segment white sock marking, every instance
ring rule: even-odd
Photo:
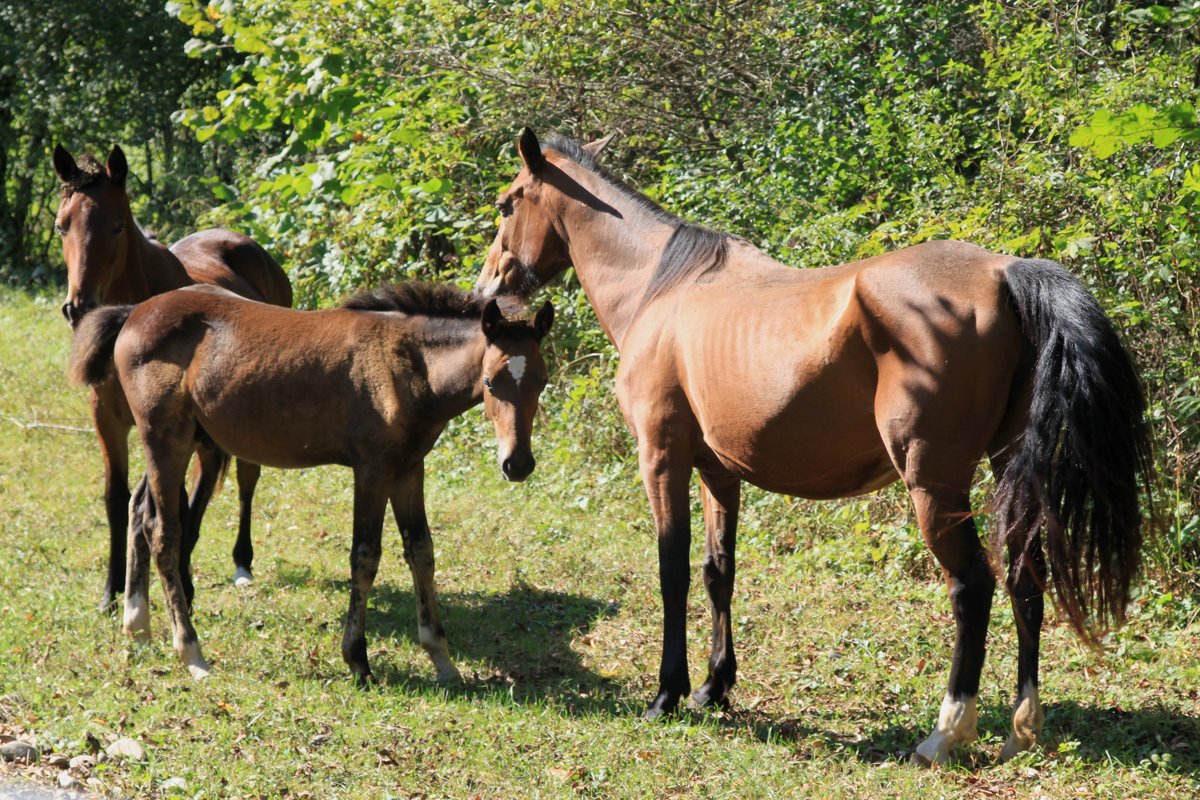
[[[950,753],[955,746],[972,741],[977,737],[977,717],[976,698],[972,696],[955,701],[948,693],[943,700],[937,724],[933,733],[916,748],[915,756],[931,764],[944,764],[948,762]]]
[[[123,618],[123,629],[126,635],[138,640],[145,640],[150,638],[149,612],[146,598],[135,591],[126,595]]]
[[[508,362],[508,368],[515,381],[519,384],[524,374],[526,363],[526,357],[522,356],[512,356]]]

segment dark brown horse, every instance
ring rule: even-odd
[[[1056,263],[1012,258],[959,242],[931,242],[851,264],[808,270],[787,269],[745,241],[683,222],[606,175],[594,162],[598,147],[555,137],[544,150],[527,130],[518,142],[524,168],[496,203],[503,218],[476,288],[484,293],[528,293],[572,265],[605,331],[621,353],[616,392],[627,422],[637,439],[641,473],[657,529],[664,626],[660,689],[647,714],[670,712],[690,689],[685,642],[689,575],[689,481],[694,467],[700,474],[706,536],[703,578],[712,606],[712,647],[707,679],[692,698],[697,705],[724,704],[736,674],[730,610],[740,481],[806,498],[836,498],[871,492],[900,479],[908,488],[925,541],[943,568],[958,626],[948,690],[933,734],[916,748],[916,760],[945,763],[954,747],[976,737],[976,702],[995,581],[968,502],[977,464],[986,454],[997,478],[993,535],[996,553],[1008,552],[1007,587],[1018,622],[1019,666],[1013,729],[1000,757],[1008,758],[1036,744],[1043,722],[1038,690],[1039,639],[1048,574],[1060,605],[1081,634],[1123,615],[1143,542],[1139,492],[1151,475],[1150,448],[1139,379],[1111,324],[1085,287]]]
[[[500,444],[499,465],[506,480],[523,481],[535,467],[530,445],[532,423],[547,375],[539,344],[553,323],[553,308],[547,303],[532,322],[505,320],[495,301],[477,301],[450,287],[402,284],[370,294],[360,294],[335,310],[300,312],[244,300],[217,288],[195,287],[160,295],[137,306],[104,307],[85,316],[77,332],[69,369],[74,380],[94,385],[108,379],[114,365],[146,451],[147,475],[135,496],[124,618],[126,634],[148,637],[147,589],[149,552],[153,555],[168,600],[176,650],[195,677],[207,675],[179,575],[181,496],[187,461],[198,438],[211,439],[223,450],[255,463],[289,469],[337,463],[353,468],[355,489],[350,604],[341,648],[358,683],[370,679],[364,630],[366,603],[380,561],[383,517],[389,499],[404,541],[404,553],[414,578],[420,641],[433,661],[440,681],[459,677],[448,653],[433,582],[434,558],[423,498],[423,460],[449,420],[482,401]]]
[[[292,304],[292,290],[286,274],[264,249],[248,237],[224,229],[207,230],[181,239],[170,250],[146,236],[134,221],[126,188],[128,166],[122,150],[114,145],[104,167],[88,155],[77,161],[60,145],[54,151],[54,167],[62,184],[62,197],[54,225],[63,242],[63,255],[68,271],[68,294],[61,312],[74,329],[86,312],[99,305],[136,303],[168,290],[195,284],[219,286],[246,297],[284,306]],[[92,386],[90,404],[105,466],[105,502],[110,534],[109,567],[101,607],[110,608],[115,594],[123,591],[128,513],[128,435],[133,423],[119,386],[113,381]],[[202,446],[185,529],[183,553],[185,582],[190,600],[192,592],[189,561],[206,506],[228,462],[226,456]],[[239,532],[233,553],[236,569],[235,582],[249,582],[253,555],[250,530],[252,497],[261,469],[254,463],[239,461],[237,472],[240,500]]]

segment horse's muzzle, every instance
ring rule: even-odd
[[[87,312],[93,309],[96,305],[85,301],[75,301],[69,300],[62,305],[61,310],[64,317],[70,325],[72,329],[76,328],[79,323]]]
[[[505,480],[516,482],[524,481],[534,470],[536,461],[530,452],[513,453],[502,459],[501,468]]]

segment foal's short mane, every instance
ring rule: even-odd
[[[61,191],[62,199],[67,199],[76,192],[94,183],[100,178],[108,175],[105,167],[90,154],[83,154],[76,163],[77,169],[69,181],[61,181]]]
[[[687,222],[666,210],[610,174],[599,165],[594,156],[577,141],[554,133],[548,138],[545,147],[556,151],[599,177],[616,190],[634,201],[659,221],[673,226],[674,230],[647,285],[643,302],[648,302],[659,295],[687,282],[695,282],[709,273],[722,269],[727,262],[729,241],[739,238],[730,234],[719,232]]]
[[[342,300],[340,307],[351,310],[372,311],[392,311],[414,316],[475,321],[482,319],[482,311],[489,298],[480,298],[471,293],[447,284],[416,281],[406,281],[372,289],[365,289]],[[509,296],[495,297],[506,318],[520,316],[525,308],[517,298]]]

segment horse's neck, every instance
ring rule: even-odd
[[[140,302],[154,295],[193,283],[180,262],[170,251],[150,241],[130,215],[126,220],[127,241],[125,265],[110,287],[108,302]]]
[[[635,200],[619,192],[593,176],[585,183],[612,211],[597,210],[580,203],[569,203],[563,219],[567,234],[570,257],[582,287],[607,336],[620,351],[626,335],[640,308],[659,259],[673,230],[671,225],[657,218]]]
[[[463,331],[447,330],[447,321],[440,321],[435,333],[431,325],[427,335],[419,334],[425,340],[422,345],[432,403],[428,406],[434,410],[441,422],[446,422],[482,401],[481,376],[482,364],[486,343],[478,321],[469,321],[470,329],[466,329],[467,321],[456,321],[453,326],[464,325]]]

